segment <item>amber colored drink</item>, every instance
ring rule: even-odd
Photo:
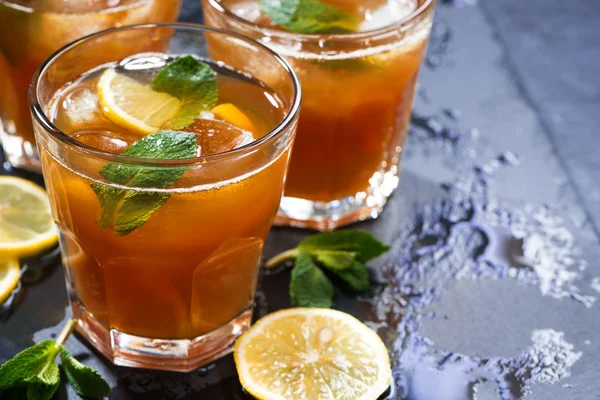
[[[367,218],[376,217],[382,209],[388,197],[397,186],[400,163],[408,129],[418,73],[425,52],[433,14],[433,0],[322,0],[327,3],[352,13],[361,21],[359,32],[350,34],[320,35],[288,32],[274,25],[258,8],[255,0],[203,0],[207,24],[230,29],[260,40],[290,61],[301,80],[303,93],[302,110],[283,200],[277,223],[326,230]]]
[[[108,68],[142,83],[148,82],[166,62],[177,60],[179,56],[156,53],[133,54],[124,60],[105,63],[71,80],[64,76],[65,83],[48,94],[45,106],[37,105],[56,132],[52,132],[34,109],[36,135],[39,143],[44,176],[53,206],[53,214],[61,233],[61,244],[73,311],[80,320],[79,330],[116,364],[185,371],[194,369],[230,351],[233,340],[249,327],[263,245],[279,206],[295,127],[299,96],[294,76],[285,63],[259,44],[237,38],[229,42],[229,34],[173,25],[176,27],[138,28],[140,37],[152,37],[162,43],[169,38],[174,49],[186,45],[216,72],[219,105],[234,105],[245,117],[243,127],[210,112],[202,112],[192,124],[181,129],[196,134],[195,158],[180,160],[170,166],[162,160],[150,160],[146,168],[159,168],[167,173],[175,168],[185,171],[174,184],[165,188],[125,187],[110,182],[98,172],[108,164],[128,168],[141,162],[123,155],[123,151],[142,138],[139,134],[112,122],[98,102],[98,80]],[[98,184],[117,190],[127,189],[132,195],[144,193],[150,198],[167,194],[168,198],[141,227],[124,234],[98,223],[103,207],[94,188]],[[253,75],[253,69],[231,64],[225,59],[209,57],[207,42],[228,44],[232,54],[244,50],[235,46],[251,46],[269,69],[269,77],[278,72],[279,86],[270,87]],[[38,81],[38,95],[43,96],[44,88],[62,67],[59,61],[69,58],[68,50],[44,71]],[[98,44],[128,30],[97,34]]]
[[[134,24],[157,22],[173,22],[178,18],[181,0],[80,0],[67,2],[60,0],[0,0],[0,135],[7,158],[12,165],[34,170],[39,172],[39,161],[32,128],[27,97],[28,86],[35,71],[47,57],[62,46],[80,37],[109,28]]]

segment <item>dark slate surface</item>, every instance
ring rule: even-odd
[[[502,169],[495,175],[494,196],[503,200],[537,205],[551,203],[572,222],[569,227],[589,264],[578,285],[584,294],[595,295],[588,282],[600,274],[599,256],[600,198],[600,141],[595,138],[600,102],[600,47],[596,44],[600,33],[600,3],[595,0],[527,0],[480,0],[479,4],[467,1],[439,1],[435,34],[421,78],[416,110],[419,115],[436,115],[447,109],[460,111],[459,128],[464,131],[477,127],[479,140],[469,159],[466,154],[453,155],[452,149],[444,151],[435,145],[444,142],[411,136],[399,188],[379,220],[356,224],[357,228],[371,230],[383,240],[392,242],[416,206],[443,193],[440,184],[454,179],[467,158],[470,163],[484,162],[507,150],[519,155],[521,163],[518,167]],[[529,345],[532,329],[550,328],[560,331],[582,356],[572,369],[572,376],[554,385],[534,384],[529,399],[599,399],[600,383],[597,366],[600,361],[600,316],[598,304],[588,308],[575,301],[541,296],[539,288],[506,281],[461,280],[454,283],[431,310],[443,317],[423,323],[421,331],[440,347],[465,354],[485,357],[514,356]],[[226,357],[207,369],[188,374],[161,373],[113,367],[75,336],[69,340],[69,347],[88,364],[100,369],[114,387],[110,399],[246,399],[236,377],[231,357]],[[0,325],[0,361],[12,356],[17,350],[58,332],[67,304],[62,271],[59,265],[54,265],[35,283],[25,285],[22,300],[7,320]],[[289,275],[282,274],[263,278],[261,291],[265,295],[258,308],[260,314],[289,305],[286,294]],[[307,232],[288,229],[274,229],[267,244],[266,257],[295,245]],[[182,19],[189,22],[200,22],[199,0],[186,0]],[[362,316],[370,307],[340,296],[337,306]],[[493,385],[484,384],[476,397],[480,400],[499,399]],[[57,399],[78,398],[71,390],[62,386]],[[455,400],[441,386],[434,399]],[[414,400],[433,400],[429,398],[410,398]]]

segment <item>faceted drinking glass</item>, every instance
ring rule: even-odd
[[[89,36],[64,47],[43,64],[35,76],[30,91],[30,101],[43,172],[52,205],[53,216],[60,229],[60,239],[67,286],[73,314],[79,321],[78,330],[101,352],[117,365],[184,371],[192,370],[231,351],[232,342],[250,326],[254,298],[263,245],[279,207],[300,104],[300,92],[298,80],[286,61],[259,43],[241,36],[195,25],[174,24],[170,25],[145,25],[113,29]],[[139,54],[157,52],[173,55],[189,54],[229,68],[240,75],[262,82],[277,99],[272,106],[283,108],[278,125],[259,139],[236,149],[208,156],[176,160],[138,158],[106,152],[77,141],[54,124],[53,100],[58,90],[92,68]],[[126,191],[127,195],[166,196],[168,200],[139,228],[122,236],[98,223],[101,205],[95,191],[99,184],[102,188]],[[122,168],[151,168],[167,175],[172,171],[186,171],[172,187],[137,187],[129,184],[117,185],[106,180],[98,171],[110,164]]]
[[[330,4],[365,8],[373,4],[413,3],[414,10],[398,19],[381,7],[370,15],[371,20],[365,20],[365,30],[347,34],[298,34],[265,24],[255,0],[202,0],[206,25],[232,30],[262,42],[288,60],[298,75],[303,87],[303,101],[300,120],[284,194],[276,224],[330,230],[356,221],[378,217],[388,198],[398,185],[401,160],[408,129],[418,74],[425,53],[433,17],[434,0],[323,0]],[[385,20],[381,27],[369,28],[381,18]]]

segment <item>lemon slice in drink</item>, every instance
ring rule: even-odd
[[[97,85],[97,89],[100,107],[105,116],[114,123],[128,130],[144,135],[156,132],[166,122],[172,119],[182,106],[180,100],[166,93],[157,92],[145,85],[133,79],[118,73],[111,69],[106,69],[100,78]]]
[[[49,199],[44,189],[24,179],[4,176],[0,178],[0,258],[20,258],[36,254],[56,244],[57,240],[57,232],[51,216]]]
[[[328,309],[295,308],[275,312],[262,318],[236,341],[234,354],[237,370],[243,387],[256,398],[264,400],[327,399],[336,400],[374,400],[384,393],[391,383],[391,371],[389,358],[386,347],[375,332],[353,317],[342,312]]]
[[[20,267],[19,262],[15,259],[0,259],[0,306],[8,298],[12,291],[17,285],[19,281],[20,275]]]

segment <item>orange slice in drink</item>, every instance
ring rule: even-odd
[[[241,129],[254,133],[256,132],[256,128],[248,116],[237,107],[230,103],[223,103],[212,108],[211,111],[216,117],[232,124],[236,126]]]

